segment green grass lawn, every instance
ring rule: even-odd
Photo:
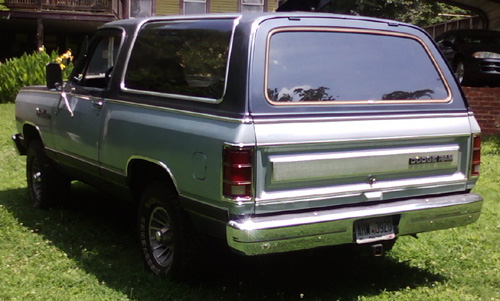
[[[500,139],[489,139],[483,143],[482,175],[475,191],[484,196],[485,202],[480,220],[470,226],[421,234],[418,239],[403,236],[385,259],[350,257],[329,248],[315,251],[271,256],[262,258],[246,258],[235,255],[215,244],[207,257],[209,263],[201,273],[203,280],[191,283],[176,283],[166,279],[159,279],[146,272],[141,262],[135,239],[135,214],[132,208],[100,192],[80,183],[73,183],[71,201],[67,209],[59,210],[37,210],[29,204],[25,181],[25,158],[16,154],[10,138],[15,131],[13,104],[0,104],[0,300],[275,300],[500,300]]]

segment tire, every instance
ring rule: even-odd
[[[465,65],[462,59],[457,59],[457,60],[454,65],[455,65],[454,69],[454,73],[458,81],[459,81],[460,85],[468,85],[469,83],[466,70],[465,67]]]
[[[70,187],[71,181],[59,173],[55,168],[50,160],[45,153],[43,143],[39,140],[34,140],[29,143],[27,154],[26,169],[26,174],[30,200],[35,207],[42,209],[54,208],[61,207],[66,199],[69,197]]]
[[[180,206],[177,193],[172,186],[162,182],[154,182],[145,188],[141,198],[138,213],[138,228],[140,245],[142,250],[141,254],[147,269],[159,276],[173,278],[177,280],[185,280],[194,277],[197,264],[197,258],[199,243],[196,238],[198,237],[191,224],[187,215]]]

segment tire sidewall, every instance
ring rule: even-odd
[[[159,276],[168,276],[174,268],[176,264],[177,255],[175,251],[176,245],[176,238],[177,234],[175,222],[173,219],[172,209],[168,204],[168,192],[162,186],[156,183],[147,187],[142,196],[138,212],[138,227],[139,241],[144,262],[147,268],[155,274]],[[172,264],[168,266],[163,266],[157,262],[152,251],[151,241],[149,227],[153,211],[159,208],[165,210],[169,216],[170,224],[174,232],[174,243],[173,248],[174,250]]]
[[[26,163],[26,174],[30,200],[31,200],[34,206],[41,209],[56,208],[60,208],[69,197],[70,194],[71,180],[67,178],[57,170],[54,164],[46,154],[44,146],[41,140],[34,140],[29,143],[28,147]],[[40,191],[37,193],[34,186],[34,179],[35,173],[34,168],[34,164],[38,164],[38,170],[40,179],[38,184]]]
[[[460,85],[470,85],[471,83],[469,79],[468,70],[463,58],[458,58],[455,60],[454,67],[454,73]],[[459,73],[463,73],[460,76]],[[460,68],[461,70],[458,69]]]
[[[35,141],[29,144],[27,155],[27,163],[26,174],[29,193],[30,199],[35,207],[44,209],[49,207],[49,201],[46,195],[47,187],[45,177],[48,169],[44,166],[47,164],[43,153],[41,153],[41,146],[39,142]],[[39,171],[42,175],[40,185],[41,190],[39,194],[36,193],[33,182],[34,172],[34,165],[37,164]]]

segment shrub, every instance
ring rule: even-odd
[[[22,87],[32,85],[40,85],[45,84],[45,67],[47,63],[56,61],[58,55],[54,50],[50,55],[43,51],[39,51],[31,54],[24,54],[18,58],[7,59],[5,63],[0,63],[0,103],[14,102],[17,94]],[[68,69],[67,67],[62,74],[66,79],[72,68],[71,64]]]

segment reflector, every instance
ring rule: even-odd
[[[472,159],[471,172],[471,176],[477,177],[480,173],[481,150],[481,137],[477,135],[473,137],[473,146]]]
[[[224,197],[234,199],[252,199],[252,175],[253,167],[252,163],[253,159],[253,148],[243,147],[237,147],[225,146],[223,153],[223,193]]]

